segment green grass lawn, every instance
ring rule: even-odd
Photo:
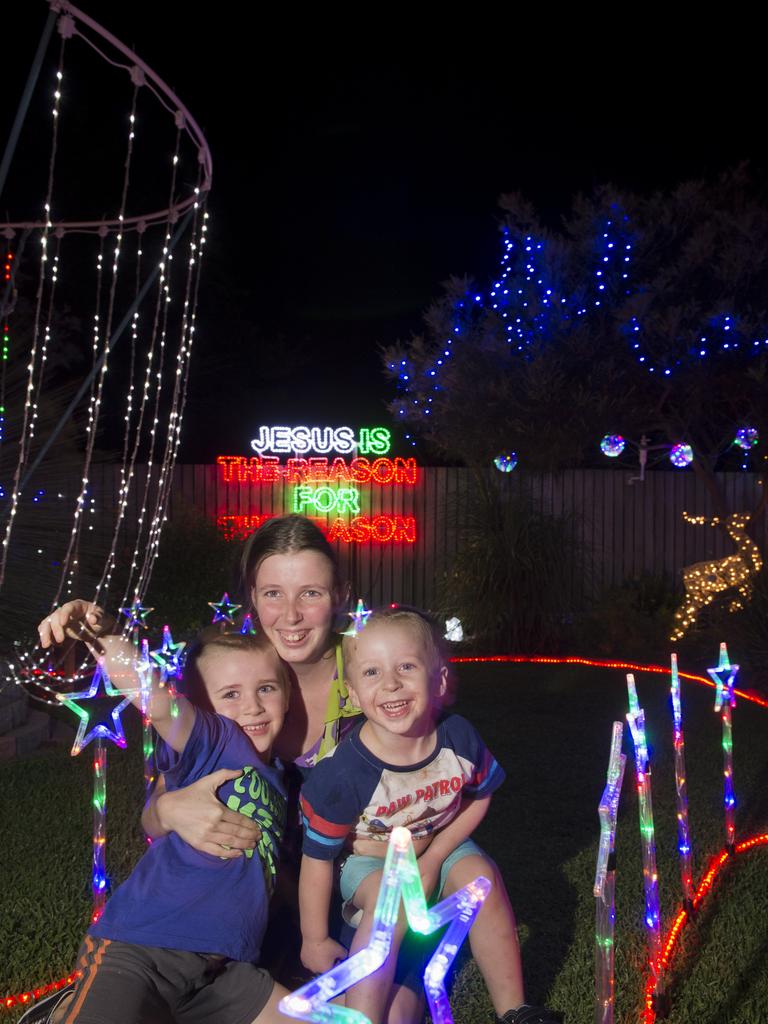
[[[509,774],[476,838],[500,864],[518,917],[529,999],[563,1009],[572,1024],[593,1021],[594,872],[599,828],[597,806],[605,781],[612,723],[626,714],[626,683],[622,672],[580,666],[461,665],[458,710],[472,720]],[[64,975],[70,968],[88,919],[92,783],[89,748],[77,759],[57,747],[3,767],[2,808],[4,835],[0,995]],[[768,1013],[768,849],[760,848],[737,858],[683,940],[672,974],[673,1024],[766,1024]],[[624,738],[628,761],[617,831],[616,954],[617,1023],[638,1021],[645,962],[641,861],[631,742]],[[723,846],[720,719],[713,711],[713,690],[683,681],[683,704],[695,880],[701,876],[711,855]],[[654,804],[663,920],[667,925],[680,900],[675,813],[672,734],[666,677],[639,673],[635,675],[652,751]],[[734,776],[738,802],[737,839],[768,827],[768,711],[741,700],[734,712]],[[144,848],[137,820],[143,792],[138,736],[134,729],[127,752],[109,746],[107,868],[117,884]],[[485,1024],[493,1019],[490,1004],[472,961],[465,959],[454,985],[453,1001],[456,1024]],[[701,671],[701,666],[680,665],[682,670]]]

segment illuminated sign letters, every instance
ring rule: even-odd
[[[389,430],[383,427],[361,428],[357,437],[353,428],[344,426],[335,428],[329,427],[313,427],[261,426],[257,437],[251,439],[251,448],[259,454],[270,452],[278,454],[292,453],[303,454],[313,451],[321,454],[333,452],[348,454],[357,451],[363,454],[384,454],[389,451],[391,444],[391,435]]]

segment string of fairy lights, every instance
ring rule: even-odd
[[[125,605],[143,599],[158,552],[180,440],[208,220],[206,206],[212,168],[207,143],[191,115],[170,89],[138,57],[86,15],[64,1],[59,22],[60,45],[52,99],[51,143],[40,223],[11,222],[0,227],[8,247],[3,266],[4,283],[10,287],[18,253],[14,241],[20,228],[39,238],[38,273],[26,382],[13,479],[9,492],[0,575],[2,585],[23,495],[26,500],[31,459],[46,438],[36,439],[39,406],[47,392],[46,361],[57,336],[57,316],[70,297],[59,294],[60,271],[74,249],[68,242],[74,235],[94,239],[92,306],[82,320],[90,325],[91,372],[73,402],[83,399],[84,439],[70,526],[49,541],[57,582],[51,597],[51,608],[83,590],[83,578],[93,579],[91,598]],[[123,116],[116,101],[111,118],[124,138],[123,158],[115,168],[117,205],[102,221],[59,219],[58,210],[72,200],[72,187],[63,188],[64,170],[72,181],[72,166],[57,166],[59,132],[71,109],[62,107],[67,81],[81,71],[72,40],[82,40],[111,65],[126,72],[132,87]],[[161,103],[161,120],[169,113],[174,140],[170,155],[156,154],[167,166],[166,207],[145,215],[127,214],[136,208],[134,181],[137,172],[135,142],[140,136],[139,98],[149,92]],[[18,648],[6,678],[30,687],[34,697],[51,704],[62,689],[78,685],[89,670],[87,659],[75,667],[38,651]],[[122,405],[121,457],[116,502],[94,491],[93,469],[98,436],[107,413],[114,417],[114,391]],[[124,333],[130,346],[127,381],[109,390],[112,348]],[[5,414],[5,373],[14,311],[7,303],[3,311],[3,369],[0,416]],[[97,528],[108,553],[95,575],[91,540]],[[123,599],[116,603],[114,594],[117,570]],[[82,242],[78,242],[78,267],[82,283]],[[58,500],[67,501],[66,487],[60,488]],[[162,173],[152,172],[162,191]],[[198,167],[190,185],[190,165]],[[31,466],[33,472],[47,450]],[[177,258],[186,244],[186,257]]]

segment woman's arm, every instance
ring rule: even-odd
[[[174,831],[189,845],[198,851],[229,859],[241,856],[243,851],[255,849],[261,837],[261,829],[249,817],[227,808],[215,795],[220,785],[243,774],[240,770],[221,769],[185,787],[167,793],[162,775],[142,812],[142,827],[153,840]]]

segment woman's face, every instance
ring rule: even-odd
[[[327,557],[318,551],[308,550],[268,556],[259,564],[251,594],[253,603],[259,622],[280,656],[293,665],[317,662],[327,650],[336,603],[333,568]]]

